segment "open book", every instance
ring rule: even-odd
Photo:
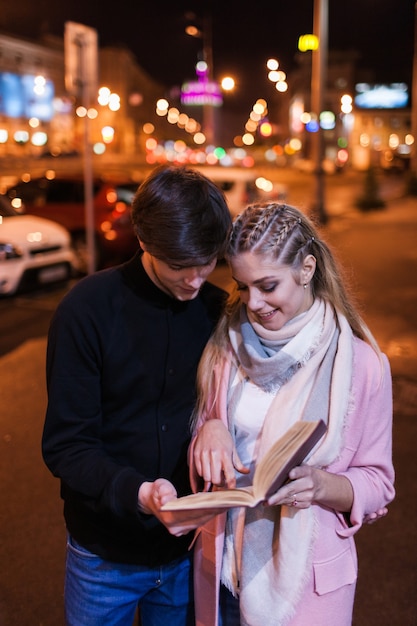
[[[162,507],[162,511],[187,510],[209,508],[228,508],[241,506],[248,507],[254,507],[259,503],[266,500],[273,494],[287,481],[290,470],[301,464],[311,450],[326,431],[326,424],[321,420],[319,421],[298,421],[279,439],[271,447],[256,467],[252,486],[197,493],[171,500]]]

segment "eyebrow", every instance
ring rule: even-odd
[[[277,280],[279,279],[275,276],[266,276],[256,280],[251,284],[257,285],[263,282],[268,281]],[[234,276],[232,275],[233,280],[234,280],[239,283],[240,281],[241,283],[244,282],[238,279]]]

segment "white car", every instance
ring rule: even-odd
[[[257,202],[270,202],[285,203],[287,196],[287,189],[286,185],[272,181],[260,175],[253,170],[249,169],[234,167],[206,166],[199,167],[193,166],[194,169],[198,169],[215,183],[224,193],[232,218],[234,218],[249,204]]]
[[[0,195],[0,296],[10,295],[20,291],[68,280],[73,275],[74,257],[69,232],[60,225],[52,221],[35,216],[18,214],[12,207],[7,197]]]

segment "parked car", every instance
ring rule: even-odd
[[[7,196],[0,195],[0,296],[8,295],[34,288],[69,280],[73,273],[74,254],[71,245],[71,241],[69,233],[64,227],[52,221],[35,216],[18,214],[12,207]]]
[[[84,182],[83,178],[58,176],[52,179],[38,178],[19,183],[8,189],[7,194],[16,210],[54,220],[64,226],[71,234],[72,245],[76,256],[76,266],[79,272],[86,273],[88,266],[88,254],[86,228]],[[97,270],[126,260],[138,249],[138,242],[133,230],[130,215],[130,205],[138,184],[128,182],[123,184],[94,179],[93,185],[94,238],[95,244],[95,266]]]
[[[235,167],[201,166],[196,168],[212,180],[224,192],[232,217],[234,217],[244,209],[249,203],[270,201],[273,202],[285,202],[287,197],[287,190],[286,186],[280,183],[274,182],[263,176],[258,175],[254,170]]]

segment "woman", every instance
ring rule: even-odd
[[[204,352],[199,370],[199,404],[195,413],[195,435],[190,451],[191,474],[195,490],[201,477],[207,485],[240,486],[251,484],[254,466],[272,444],[297,420],[325,420],[328,430],[303,464],[291,471],[290,480],[266,502],[253,509],[235,508],[219,515],[199,531],[195,548],[195,595],[198,625],[257,626],[347,626],[351,623],[357,572],[357,556],[353,537],[364,521],[369,522],[386,513],[385,507],[394,497],[392,455],[392,384],[388,361],[350,300],[335,259],[309,219],[294,207],[278,204],[249,206],[235,221],[226,256],[239,292],[231,297],[228,308]]]

